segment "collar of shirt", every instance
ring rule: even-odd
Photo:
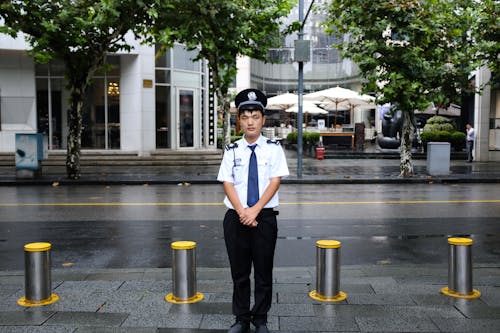
[[[250,146],[257,144],[257,146],[258,146],[262,147],[265,142],[266,144],[266,140],[263,135],[260,135],[258,139],[254,142],[251,144],[248,143],[244,137],[243,136],[244,147],[242,147],[246,149],[249,145]]]

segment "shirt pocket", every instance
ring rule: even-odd
[[[248,168],[247,163],[244,162],[240,160],[235,163],[233,167],[233,171],[234,185],[239,185],[243,183],[248,177]]]
[[[258,167],[259,179],[259,183],[262,184],[266,184],[269,179],[270,174],[271,170],[271,163],[270,154],[264,154],[260,156],[259,157],[257,163]]]

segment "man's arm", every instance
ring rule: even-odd
[[[281,181],[281,177],[275,177],[270,179],[270,183],[269,184],[262,195],[254,206],[244,209],[243,215],[238,213],[240,217],[240,221],[245,225],[252,226],[257,226],[256,218],[260,212],[265,206],[273,197],[279,189]]]
[[[223,184],[224,191],[227,197],[231,203],[236,212],[240,215],[243,213],[244,209],[243,205],[240,201],[238,194],[232,182],[224,181]]]

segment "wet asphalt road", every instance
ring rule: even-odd
[[[46,241],[52,243],[52,267],[71,266],[77,268],[148,268],[171,266],[170,242],[178,240],[193,240],[197,242],[197,265],[203,267],[227,267],[228,263],[222,236],[222,218],[226,208],[221,203],[224,196],[221,185],[195,185],[189,186],[156,185],[152,186],[68,186],[1,187],[0,195],[0,270],[20,270],[24,268],[23,247],[27,242]],[[287,185],[281,186],[280,195],[279,236],[275,260],[275,266],[315,266],[315,242],[319,239],[336,239],[342,241],[341,264],[447,263],[447,236],[464,236],[473,238],[473,262],[496,263],[500,260],[500,187],[496,184],[468,184],[446,185],[433,184],[381,185]]]

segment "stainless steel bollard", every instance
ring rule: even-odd
[[[316,290],[310,291],[309,296],[313,299],[324,302],[336,302],[345,300],[347,298],[347,294],[339,290],[340,282],[340,252],[341,242],[334,240],[320,240],[316,242]]]
[[[51,278],[51,270],[50,255],[51,243],[39,242],[37,243],[32,243],[24,245],[25,263],[25,297],[20,298],[17,303],[22,306],[36,306],[47,305],[55,302],[60,299],[57,295],[52,293]]]
[[[191,241],[178,241],[172,243],[171,247],[173,251],[172,276],[173,286],[173,293],[169,294],[165,297],[167,302],[179,304],[193,303],[201,301],[204,297],[202,293],[197,292],[196,277],[196,260],[195,253],[196,243]]]
[[[472,263],[471,250],[473,242],[472,239],[454,237],[452,238],[448,238],[449,250],[448,277],[448,287],[441,288],[441,292],[446,295],[459,298],[474,299],[480,297],[480,291],[473,289],[472,278]]]

